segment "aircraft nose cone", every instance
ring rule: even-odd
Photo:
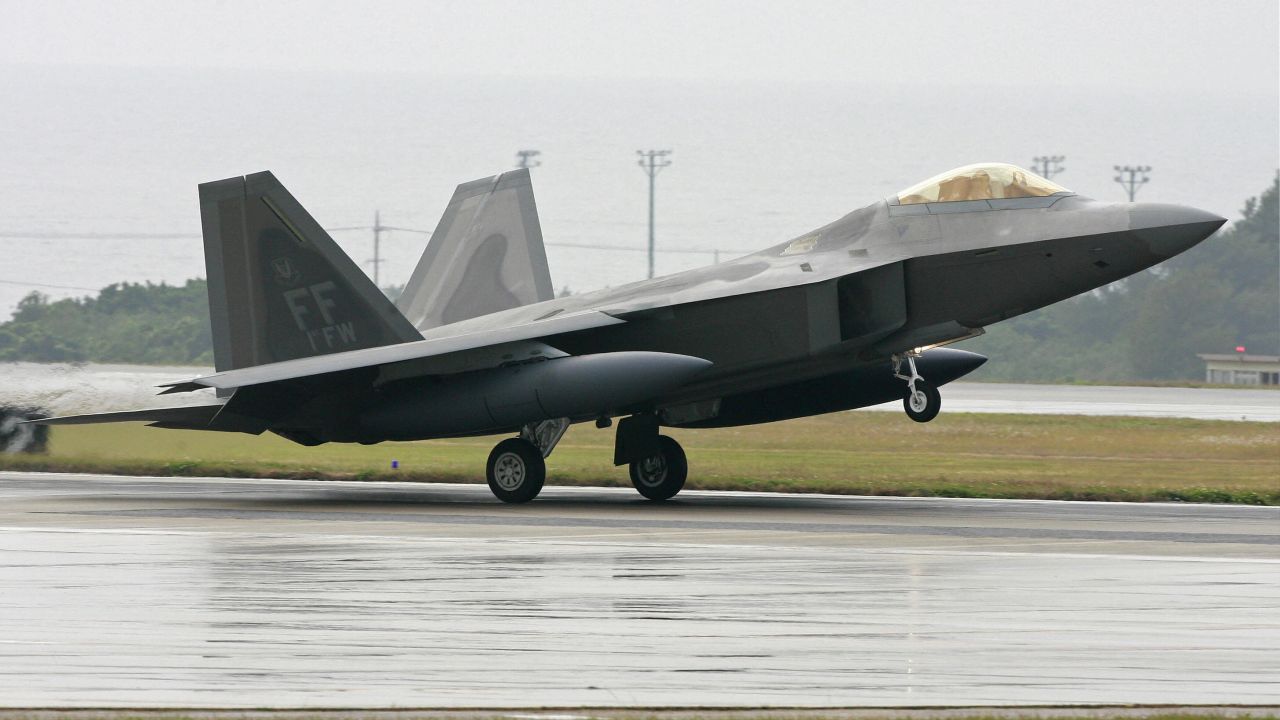
[[[1136,235],[1147,243],[1154,254],[1166,258],[1172,257],[1192,247],[1210,236],[1225,223],[1226,219],[1215,214],[1192,207],[1173,204],[1139,203],[1130,208],[1131,228]]]

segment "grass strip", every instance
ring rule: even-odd
[[[771,709],[749,710],[716,709],[630,710],[607,708],[553,708],[503,711],[469,710],[392,710],[388,711],[326,710],[315,711],[207,710],[184,712],[168,710],[0,710],[0,720],[508,720],[514,717],[530,720],[542,717],[552,720],[567,718],[628,720],[1136,720],[1280,720],[1280,716],[1271,708],[1225,707],[1220,710],[1189,710],[1171,711],[1157,707],[1128,706],[1122,707],[1073,708],[1059,707],[1033,708],[991,708],[979,713],[969,714],[974,708],[855,709]]]
[[[729,429],[668,431],[684,445],[690,459],[689,488],[873,495],[1220,503],[1280,505],[1280,424],[1120,417],[967,414],[951,413],[922,426],[894,413],[848,412],[785,422]],[[483,482],[483,465],[496,437],[359,446],[334,444],[309,449],[276,437],[154,429],[135,424],[57,427],[45,455],[0,455],[1,469],[149,475],[257,477],[430,482]],[[549,485],[629,486],[626,469],[610,466],[613,433],[582,424],[571,429],[548,462]]]

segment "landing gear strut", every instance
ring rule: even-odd
[[[941,406],[941,398],[938,390],[919,375],[915,364],[916,352],[893,355],[893,373],[896,378],[907,381],[907,391],[903,400],[904,408],[908,417],[917,422],[929,422],[939,414]],[[902,365],[904,358],[908,367],[910,375],[902,374]]]

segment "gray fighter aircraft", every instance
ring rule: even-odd
[[[940,412],[940,387],[986,362],[981,355],[940,346],[980,334],[988,325],[1124,278],[1173,256],[1212,235],[1226,220],[1214,214],[1178,205],[1097,202],[1012,165],[982,163],[942,174],[788,242],[721,264],[572,297],[554,298],[528,172],[521,169],[459,186],[399,301],[391,303],[269,172],[200,185],[216,373],[163,386],[168,394],[215,388],[218,403],[40,420],[52,424],[143,420],[156,427],[277,434],[301,444],[425,439],[510,433],[489,455],[486,472],[492,493],[505,502],[529,502],[543,487],[546,460],[571,423],[593,422],[602,429],[618,417],[613,463],[628,464],[636,490],[651,500],[671,498],[684,486],[688,469],[685,453],[660,427],[724,427],[774,421],[867,406],[901,398],[910,418],[926,423]]]

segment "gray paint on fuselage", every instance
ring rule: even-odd
[[[789,241],[727,262],[659,278],[533,304],[424,331],[424,337],[441,336],[532,321],[555,313],[593,309],[620,316],[639,311],[821,283],[895,262],[946,253],[1129,230],[1128,205],[1096,202],[1068,195],[1048,208],[999,210],[920,217],[915,216],[889,217],[887,202],[882,201],[853,212],[828,225]],[[792,244],[816,236],[810,250],[786,253]],[[920,219],[937,230],[920,232]],[[800,269],[806,263],[812,271]]]
[[[1165,259],[1130,230],[1130,205],[1102,203],[1067,194],[1032,207],[921,215],[891,215],[888,201],[875,203],[795,239],[731,261],[662,278],[544,302],[473,319],[423,333],[428,339],[438,332],[456,333],[526,322],[558,313],[595,309],[625,319],[626,324],[545,338],[546,343],[574,354],[645,349],[704,357],[716,365],[678,395],[681,402],[707,398],[742,384],[743,391],[845,371],[867,363],[886,362],[891,353],[962,338],[980,330],[983,325],[1055,302],[1123,277]],[[853,303],[869,302],[885,307],[906,309],[901,318],[888,311],[877,329],[857,338],[841,333],[841,323],[854,324],[865,309]],[[839,281],[877,273],[903,277],[900,284],[889,283],[840,300]],[[1093,264],[1105,256],[1105,269]]]
[[[767,421],[872,404],[906,387],[888,371],[890,354],[973,335],[985,324],[1058,301],[1141,270],[1182,249],[1132,231],[1130,205],[1103,203],[1065,194],[1020,207],[996,210],[987,203],[975,203],[964,212],[894,214],[888,201],[874,203],[790,241],[724,263],[652,280],[523,306],[423,331],[426,339],[506,327],[588,310],[606,313],[626,322],[540,337],[545,344],[576,356],[607,352],[654,351],[703,358],[714,364],[687,384],[630,407],[614,409],[621,414],[681,407],[682,424],[708,426]],[[933,352],[924,354],[940,385],[977,367],[980,357]],[[713,417],[700,416],[697,409],[713,407]],[[810,392],[822,397],[785,399]]]

